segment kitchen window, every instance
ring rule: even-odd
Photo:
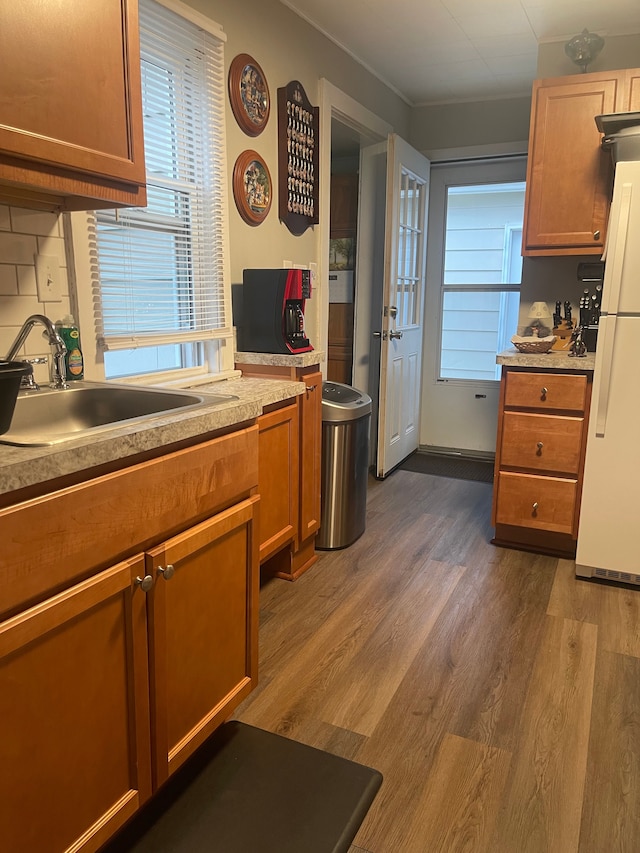
[[[94,282],[96,331],[99,349],[103,351],[105,378],[166,372],[219,373],[233,367],[226,227],[226,172],[224,110],[224,64],[222,35],[201,27],[198,14],[185,10],[197,23],[152,0],[140,0],[140,32],[143,111],[148,207],[95,213],[90,231],[97,259]]]

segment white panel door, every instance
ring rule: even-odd
[[[420,381],[421,376],[427,211],[430,165],[427,159],[396,135],[391,134],[388,141],[383,294],[381,325],[381,348],[376,473],[382,479],[419,446]]]

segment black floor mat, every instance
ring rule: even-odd
[[[415,452],[400,465],[398,469],[409,471],[459,479],[492,483],[494,466],[493,461],[489,461],[436,454],[431,453]]]
[[[101,853],[346,853],[382,781],[382,775],[375,770],[329,753],[237,721],[224,724],[127,827],[103,849]]]

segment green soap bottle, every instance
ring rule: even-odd
[[[60,321],[56,323],[57,330],[65,344],[67,351],[65,356],[66,376],[66,380],[78,380],[83,378],[84,374],[84,367],[80,341],[79,330],[72,315],[67,315]]]

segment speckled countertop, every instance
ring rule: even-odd
[[[75,473],[194,437],[249,421],[259,416],[264,407],[296,396],[304,392],[304,383],[295,381],[241,377],[192,387],[193,393],[235,395],[238,399],[210,406],[153,417],[124,426],[52,446],[38,447],[20,447],[0,444],[0,493],[6,493]]]
[[[552,370],[560,370],[569,372],[580,371],[593,371],[595,366],[595,353],[587,352],[584,357],[571,357],[567,353],[556,351],[551,351],[547,353],[531,354],[520,353],[516,348],[510,348],[496,355],[496,363],[512,367],[534,368]]]

